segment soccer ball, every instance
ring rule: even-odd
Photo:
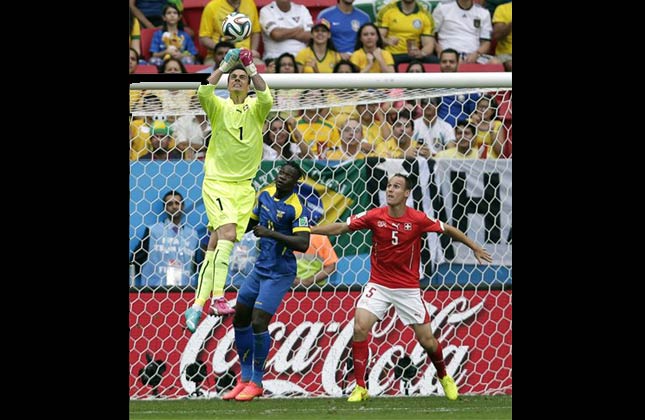
[[[238,42],[244,40],[251,34],[252,26],[251,20],[245,14],[237,12],[233,12],[225,18],[222,24],[222,34],[229,37],[232,42]]]

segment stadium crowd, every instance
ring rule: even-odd
[[[389,1],[376,12],[372,3],[362,2],[358,8],[355,0],[340,0],[326,8],[308,7],[291,0],[230,0],[192,1],[168,0],[150,1],[130,0],[130,73],[167,73],[210,72],[219,65],[226,52],[233,48],[247,48],[252,52],[254,62],[261,73],[406,72],[457,72],[465,66],[494,66],[499,70],[512,71],[512,1],[452,0],[447,1],[407,0]],[[398,158],[508,158],[512,156],[512,120],[510,92],[458,95],[403,101],[383,101],[353,106],[323,106],[333,102],[333,90],[278,90],[274,95],[277,105],[297,104],[302,97],[320,96],[320,107],[286,112],[271,112],[264,128],[264,160],[302,159],[344,160],[371,157]],[[130,160],[203,159],[210,135],[210,124],[199,111],[195,90],[173,91],[131,91]],[[252,36],[234,44],[221,33],[221,21],[232,11],[244,12],[252,21]]]

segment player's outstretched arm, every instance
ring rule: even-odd
[[[349,227],[347,223],[335,222],[337,223],[332,223],[327,225],[321,226],[311,226],[310,228],[312,234],[318,234],[330,236],[333,235],[337,235],[349,232]]]
[[[472,240],[466,236],[466,234],[459,229],[448,224],[444,223],[444,232],[453,239],[459,242],[463,243],[470,248],[473,252],[477,261],[481,264],[483,260],[489,263],[494,262],[490,254],[480,246]]]
[[[229,50],[226,54],[219,67],[213,71],[213,73],[207,78],[208,84],[216,85],[224,73],[227,73],[238,63],[240,50],[241,49],[235,48]]]
[[[253,61],[253,56],[251,51],[245,48],[240,48],[239,59],[241,63],[244,67],[247,73],[251,79],[256,90],[262,91],[266,90],[266,83],[257,71],[257,69]]]

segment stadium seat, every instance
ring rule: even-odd
[[[505,91],[500,93],[495,96],[495,99],[498,104],[498,109],[497,113],[498,117],[503,121],[512,121],[512,91]]]
[[[504,72],[505,70],[503,64],[484,64],[468,63],[464,63],[459,65],[459,72]],[[440,65],[438,64],[424,63],[423,65],[426,72],[440,72]],[[410,63],[399,63],[397,71],[401,73],[406,71]]]
[[[369,15],[371,23],[376,21],[376,14],[378,13],[377,6],[379,10],[387,4],[385,3],[389,4],[389,2],[378,1],[374,0],[356,0],[353,4],[354,7],[363,11]],[[434,10],[437,4],[441,2],[441,0],[419,0],[423,3],[426,3],[430,7],[430,11]]]
[[[338,2],[335,0],[296,0],[295,3],[300,4],[305,6],[309,9],[316,8],[320,9],[325,8],[331,6],[335,6]],[[255,0],[256,5],[258,10],[262,7],[272,2],[274,0]]]
[[[209,65],[199,64],[186,64],[184,65],[188,73],[197,73],[197,72],[206,68],[210,66]]]
[[[154,32],[158,30],[155,28],[141,28],[141,50],[143,58],[148,62],[151,56],[149,49],[150,50],[151,43]]]
[[[467,63],[463,63],[459,65],[459,72],[504,72],[505,70],[503,64],[487,64]]]
[[[507,120],[504,124],[505,127],[507,132],[507,141],[505,142],[504,147],[502,152],[502,156],[506,158],[512,158],[512,120]]]
[[[507,139],[502,152],[502,156],[508,158],[512,157],[512,91],[506,91],[495,96],[495,98],[498,103],[498,117],[504,124],[507,134]]]
[[[210,0],[183,0],[184,8],[183,15],[185,21],[195,34],[193,38],[193,41],[198,51],[198,55],[201,60],[205,59],[208,51],[205,47],[203,47],[199,41],[199,28],[201,20],[201,17],[204,7]]]
[[[184,12],[188,9],[199,9],[199,8],[203,9],[210,1],[211,0],[184,0],[182,1],[184,8]]]
[[[152,65],[138,65],[134,73],[135,74],[157,74],[158,70],[156,66]]]
[[[368,14],[370,18],[370,22],[375,22],[376,12],[374,4],[374,0],[355,0],[353,6],[358,9]]]
[[[439,65],[437,64],[424,63],[423,66],[426,72],[440,72]],[[409,63],[399,63],[398,67],[397,68],[397,72],[402,73],[406,72],[407,68],[409,67]]]

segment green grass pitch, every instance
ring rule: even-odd
[[[168,420],[172,419],[185,420],[241,419],[245,420],[288,419],[310,420],[321,419],[377,420],[384,419],[411,420],[416,419],[449,420],[465,420],[512,419],[512,395],[500,395],[498,396],[460,396],[458,400],[451,401],[439,396],[423,397],[416,396],[404,397],[374,397],[363,403],[347,403],[346,398],[278,398],[260,399],[250,402],[225,401],[218,399],[146,400],[131,400],[129,404],[130,420]]]

